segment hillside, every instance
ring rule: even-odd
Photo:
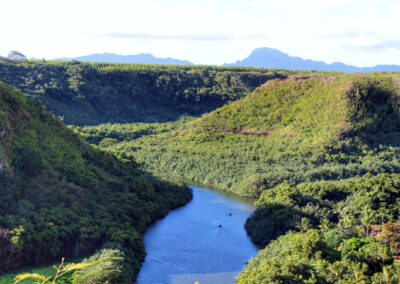
[[[92,147],[76,134],[50,115],[40,103],[27,98],[13,87],[0,83],[0,187],[2,191],[0,199],[0,274],[21,267],[59,261],[61,257],[72,258],[90,255],[97,249],[103,249],[92,257],[90,266],[76,275],[77,283],[103,283],[107,279],[113,283],[130,283],[138,271],[145,255],[144,247],[141,235],[149,223],[167,214],[170,209],[184,204],[190,200],[191,192],[187,187],[163,182],[138,170],[134,161],[123,154],[118,157]]]
[[[52,61],[15,61],[0,59],[0,80],[16,87],[28,96],[43,102],[45,106],[57,116],[61,116],[66,124],[83,125],[94,125],[102,123],[153,122],[162,122],[176,120],[183,114],[198,116],[244,96],[269,79],[283,78],[290,74],[286,71],[248,68],[227,67],[156,65],[131,64],[91,63]]]
[[[171,125],[166,132],[164,125],[149,124],[137,125],[103,125],[96,127],[86,127],[79,129],[90,138],[95,136],[97,141],[103,140],[102,147],[123,152],[132,156],[148,170],[157,175],[191,179],[242,195],[257,196],[264,190],[287,180],[297,183],[308,181],[345,178],[366,173],[400,172],[400,164],[396,157],[399,153],[398,86],[396,74],[351,75],[323,73],[310,73],[269,81],[244,98],[189,122],[182,120]],[[134,138],[126,134],[131,132],[142,133]]]
[[[378,75],[349,75],[335,74],[309,75],[305,74],[267,82],[250,95],[243,99],[232,104],[224,106],[209,114],[205,115],[187,128],[189,135],[197,135],[205,133],[237,133],[242,135],[265,136],[279,136],[300,142],[302,146],[311,148],[315,152],[315,147],[328,146],[333,146],[335,142],[348,138],[355,134],[367,137],[369,132],[376,134],[382,129],[389,132],[398,129],[397,110],[398,91],[397,80],[390,76]]]
[[[264,47],[265,48],[258,48],[252,51],[250,55],[242,60],[239,60],[234,63],[224,64],[224,66],[237,66],[246,67],[287,69],[296,70],[306,70],[329,71],[335,71],[352,73],[355,72],[391,72],[400,71],[400,65],[379,65],[372,67],[360,67],[349,65],[339,62],[328,64],[322,61],[317,61],[291,56],[276,49]]]

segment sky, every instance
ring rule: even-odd
[[[330,63],[338,61],[358,66],[373,66],[379,64],[400,64],[400,0],[394,0],[206,0],[67,0],[0,0],[0,55],[5,56],[12,50],[18,50],[28,57],[52,59],[63,57],[73,57],[105,52],[125,55],[143,53],[150,53],[158,57],[169,57],[188,60],[197,64],[219,65],[225,63],[231,63],[247,57],[253,49],[261,47],[275,48],[294,56],[299,56],[306,59],[320,60]]]

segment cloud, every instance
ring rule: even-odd
[[[238,38],[241,39],[247,40],[258,39],[268,39],[271,37],[267,35],[258,34],[254,34],[256,35],[248,35]]]
[[[369,52],[378,52],[390,50],[396,50],[400,51],[400,40],[386,40],[378,43],[373,44],[357,45],[344,45],[342,46],[343,48],[357,50]]]
[[[308,35],[308,37],[318,39],[326,39],[331,40],[344,39],[351,38],[370,37],[376,37],[380,36],[376,33],[371,32],[367,31],[365,32],[353,31],[349,31],[347,32],[340,32],[330,33],[316,34]]]
[[[235,37],[229,34],[205,33],[183,34],[164,34],[142,33],[126,33],[110,32],[112,33],[94,34],[90,34],[93,36],[128,39],[148,41],[161,40],[177,40],[200,41],[222,41],[231,40],[235,38]]]

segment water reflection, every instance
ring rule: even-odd
[[[167,283],[192,284],[198,280],[200,284],[213,283],[234,283],[234,278],[249,259],[257,254],[257,247],[252,244],[243,227],[245,220],[253,210],[253,205],[246,200],[242,200],[196,186],[191,186],[194,194],[193,200],[185,206],[172,211],[167,217],[157,222],[149,228],[144,237],[146,248],[148,254],[138,277],[137,284],[158,283]]]

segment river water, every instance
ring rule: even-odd
[[[252,212],[254,207],[251,202],[226,195],[222,193],[197,186],[190,186],[193,190],[193,200],[186,205],[170,212],[167,217],[156,222],[144,233],[144,242],[146,247],[147,255],[137,279],[136,284],[192,284],[197,281],[201,284],[216,284],[235,283],[234,277],[237,276],[247,261],[256,255],[258,249],[251,241],[244,228],[245,221]]]

